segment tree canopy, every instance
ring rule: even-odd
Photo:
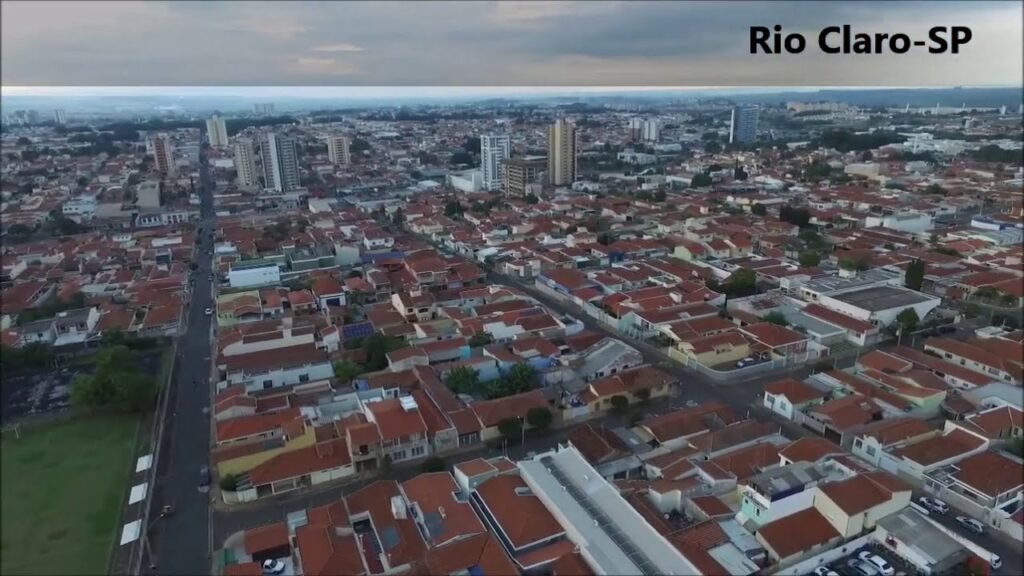
[[[123,412],[143,412],[151,408],[157,395],[158,387],[154,379],[137,371],[134,353],[126,347],[116,346],[100,351],[95,371],[92,375],[78,376],[73,383],[71,393],[71,402],[76,408],[89,410],[104,409],[112,409]]]
[[[905,286],[910,289],[919,291],[922,286],[926,267],[925,262],[919,259],[914,259],[908,266],[905,273]]]

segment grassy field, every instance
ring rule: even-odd
[[[100,574],[106,572],[112,539],[120,537],[120,507],[127,490],[126,482],[134,458],[133,449],[138,418],[110,416],[76,418],[71,420],[22,428],[18,440],[11,431],[4,432],[0,448],[2,479],[2,540],[0,544],[0,574]]]

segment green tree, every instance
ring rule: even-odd
[[[446,203],[445,208],[445,215],[449,217],[457,217],[462,215],[465,211],[464,207],[457,201],[453,200]]]
[[[1019,300],[1017,296],[1007,293],[1003,293],[1000,297],[1000,303],[1007,307],[1014,306],[1018,303]]]
[[[455,392],[461,394],[476,394],[479,390],[479,373],[474,369],[464,366],[458,366],[449,373],[446,379],[446,383],[449,388]]]
[[[933,195],[946,196],[947,192],[943,187],[937,184],[931,184],[925,188],[924,191],[925,194]]]
[[[529,426],[538,430],[545,430],[549,428],[553,420],[553,413],[549,408],[543,407],[536,407],[529,409],[526,415],[526,421]]]
[[[629,401],[627,397],[623,395],[613,395],[610,400],[613,411],[620,414],[625,412],[629,405]]]
[[[642,388],[637,390],[634,395],[642,402],[648,401],[651,395],[650,389],[646,388]]]
[[[333,366],[335,377],[346,384],[350,383],[358,376],[363,373],[362,368],[356,364],[350,361],[342,361],[340,362],[336,362]]]
[[[657,202],[665,202],[667,198],[667,193],[662,190],[656,190],[652,195],[652,199]]]
[[[905,273],[905,286],[910,289],[918,291],[921,290],[923,283],[925,272],[925,262],[919,259],[914,259],[908,266]]]
[[[905,334],[913,332],[916,328],[920,321],[919,316],[913,308],[907,308],[896,315],[896,321],[897,329],[900,333]]]
[[[690,183],[690,188],[698,188],[711,186],[714,183],[710,175],[704,173],[700,173],[693,176]]]
[[[780,220],[803,228],[809,225],[810,219],[810,212],[805,208],[801,208],[787,205],[781,207],[779,213],[779,218]]]
[[[374,372],[386,368],[389,364],[387,358],[387,354],[392,351],[405,347],[405,342],[397,338],[387,336],[380,333],[376,333],[362,341],[362,347],[366,354],[366,360],[364,364],[368,372]]]
[[[764,321],[781,326],[785,326],[789,325],[789,322],[781,312],[773,311],[762,317]]]
[[[714,141],[704,143],[704,148],[705,152],[711,154],[715,154],[721,152],[722,148],[721,144],[715,141]]]
[[[820,262],[821,258],[820,253],[814,252],[802,252],[799,257],[799,265],[805,268],[817,266]]]
[[[221,476],[219,483],[219,487],[224,491],[229,492],[233,492],[237,490],[238,479],[236,475],[229,473]]]
[[[722,286],[725,293],[731,297],[754,295],[757,291],[756,278],[756,273],[752,270],[744,268],[740,268],[731,275]]]
[[[513,390],[512,394],[528,391],[533,389],[536,377],[536,370],[528,364],[520,362],[513,365],[504,379],[508,384],[510,389]]]
[[[471,347],[480,347],[488,345],[493,343],[493,337],[489,333],[485,332],[475,332],[468,342]]]
[[[751,208],[751,213],[755,215],[761,216],[765,216],[767,213],[767,209],[764,205],[759,203],[754,203]]]
[[[454,166],[461,165],[469,165],[474,163],[473,155],[464,150],[460,150],[450,155],[449,164]]]
[[[444,459],[436,456],[431,456],[426,459],[420,464],[419,469],[421,473],[430,473],[445,472],[448,468],[447,464]]]
[[[158,387],[154,379],[138,372],[136,368],[135,355],[126,346],[115,346],[101,350],[98,355],[95,372],[91,375],[77,377],[73,383],[71,393],[71,402],[77,408],[89,410],[104,409],[108,408],[124,412],[144,412],[152,407],[158,391]]]
[[[535,204],[539,203],[540,199],[536,194],[532,193],[528,193],[524,198],[525,202],[529,204]]]
[[[999,294],[999,290],[992,286],[983,286],[974,291],[973,296],[977,299],[990,301],[998,299]]]
[[[365,139],[359,138],[354,138],[350,144],[350,153],[361,153],[371,149],[371,145]]]
[[[520,440],[522,432],[522,421],[518,418],[510,417],[501,420],[498,424],[498,432],[510,443],[515,443]]]

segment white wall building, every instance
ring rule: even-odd
[[[265,136],[261,144],[261,156],[265,188],[279,192],[288,192],[300,188],[297,145],[294,139],[269,132]]]
[[[255,145],[252,139],[248,138],[236,139],[234,146],[234,166],[237,174],[238,186],[244,189],[254,189],[258,187],[259,181],[259,174],[257,166],[257,155]]]
[[[509,136],[504,134],[481,135],[481,168],[483,188],[488,191],[498,191],[502,189],[503,181],[503,161],[511,156],[511,145]]]
[[[351,163],[350,146],[350,142],[348,138],[339,134],[333,134],[328,136],[327,141],[329,157],[332,164],[336,165],[347,165]]]
[[[228,135],[225,120],[215,115],[206,121],[207,135],[210,146],[217,147],[224,147],[228,146]]]
[[[280,284],[281,279],[279,266],[274,263],[263,263],[259,264],[232,266],[228,273],[229,284],[232,288],[255,287]]]
[[[908,233],[917,234],[933,229],[933,218],[929,214],[916,212],[906,212],[892,215],[874,216],[868,216],[865,220],[864,228],[883,227]]]

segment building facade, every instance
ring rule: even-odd
[[[269,132],[265,136],[261,143],[261,158],[263,167],[264,187],[279,192],[286,192],[298,189],[300,185],[297,144],[294,139]]]
[[[225,120],[215,115],[206,121],[208,139],[210,146],[219,147],[226,147],[228,144],[228,137]]]
[[[739,107],[733,107],[731,115],[729,143],[746,143],[755,141],[757,136],[759,109],[754,106],[743,106]]]
[[[255,145],[252,139],[248,138],[237,139],[234,146],[234,163],[239,187],[246,189],[253,189],[258,187],[259,183],[259,174],[257,164],[257,155]]]
[[[563,119],[559,119],[548,128],[548,151],[547,164],[548,180],[551,185],[558,186],[570,185],[575,181],[577,169],[578,135],[575,125]]]
[[[340,135],[334,134],[329,136],[327,140],[329,157],[331,163],[335,165],[347,165],[351,163],[350,146],[350,142],[347,137]]]
[[[504,162],[511,154],[511,145],[509,136],[504,134],[481,135],[481,167],[484,189],[488,191],[496,191],[501,190],[503,181],[502,173]]]

